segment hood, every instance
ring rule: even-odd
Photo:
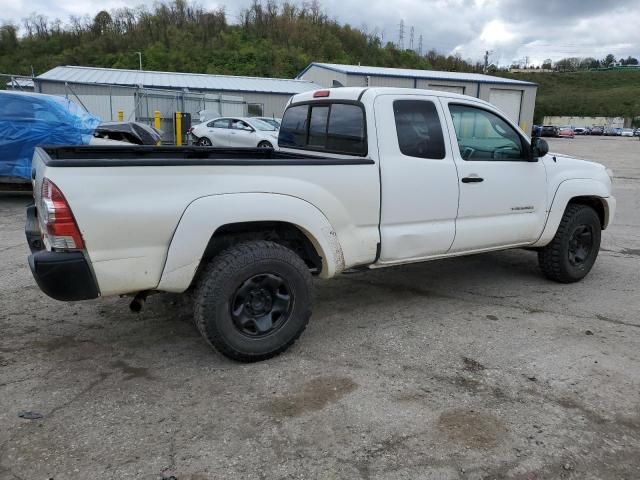
[[[556,153],[548,153],[543,159],[550,185],[558,185],[566,180],[579,179],[590,179],[604,183],[610,191],[612,172],[603,165],[596,162],[577,158],[568,155]]]

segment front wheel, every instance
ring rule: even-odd
[[[565,211],[555,236],[552,241],[538,252],[538,259],[541,270],[547,278],[563,283],[570,283],[579,281],[587,275],[595,263],[599,251],[601,238],[601,228],[600,219],[594,209],[589,206],[577,204],[570,204]]]
[[[205,270],[196,289],[194,318],[197,328],[210,345],[229,358],[245,362],[252,362],[267,359],[279,354],[293,344],[305,329],[311,314],[311,276],[308,268],[302,259],[291,250],[277,243],[268,241],[251,241],[230,247],[215,257]]]
[[[273,148],[273,146],[270,142],[266,141],[262,141],[258,143],[258,148]]]
[[[210,139],[206,137],[200,137],[198,140],[197,144],[201,146],[210,147],[212,146],[212,143]]]

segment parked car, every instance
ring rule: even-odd
[[[604,135],[604,127],[600,126],[595,126],[591,128],[590,136],[591,135]]]
[[[636,128],[634,131],[634,136],[639,136],[640,138],[640,128]]]
[[[290,347],[305,329],[311,314],[312,274],[328,279],[350,269],[364,270],[517,247],[537,249],[540,268],[547,278],[563,283],[577,282],[588,275],[599,253],[601,232],[614,218],[616,202],[611,193],[611,171],[599,164],[557,154],[549,155],[546,140],[536,137],[532,142],[509,117],[485,101],[448,92],[387,88],[344,88],[301,93],[293,97],[285,111],[278,139],[280,149],[204,149],[197,147],[56,147],[36,149],[34,157],[34,204],[27,209],[26,237],[32,252],[28,262],[39,287],[52,298],[69,301],[124,294],[136,295],[131,305],[138,310],[149,292],[189,292],[193,297],[195,324],[208,343],[235,361],[257,361],[275,356]]]
[[[146,124],[138,122],[106,122],[98,125],[94,133],[94,138],[110,139],[140,145],[156,145],[162,140],[162,132]]]
[[[554,126],[547,125],[542,127],[541,134],[542,137],[558,137],[559,135],[559,131],[558,127]]]
[[[222,117],[211,121],[194,126],[190,132],[195,144],[202,146],[233,147],[272,148],[277,147],[278,130],[273,125],[254,118],[244,117]]]
[[[558,129],[558,135],[559,137],[570,138],[574,138],[575,134],[573,128],[570,126],[563,126]]]
[[[269,117],[251,117],[262,121],[263,121],[273,126],[277,129],[279,129],[281,125],[281,118]]]
[[[633,137],[634,135],[634,129],[630,128],[625,128],[621,130],[621,136],[629,137]]]
[[[588,134],[588,129],[585,127],[577,127],[573,129],[575,135],[584,135]]]
[[[531,137],[539,137],[541,136],[542,126],[536,125],[534,124],[532,127],[531,133]]]

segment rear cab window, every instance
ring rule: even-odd
[[[359,156],[367,156],[366,126],[364,109],[361,104],[352,102],[328,101],[317,101],[291,106],[285,111],[280,129],[278,142],[280,147]]]

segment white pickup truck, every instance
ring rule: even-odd
[[[264,360],[285,350],[302,334],[311,314],[311,275],[327,279],[351,269],[371,269],[517,247],[537,248],[541,270],[548,278],[561,282],[577,282],[590,271],[599,252],[601,232],[613,219],[616,203],[611,194],[611,172],[598,164],[549,153],[544,139],[531,140],[496,107],[475,98],[443,92],[389,88],[337,88],[294,95],[284,114],[278,140],[280,150],[185,147],[45,147],[37,149],[33,161],[34,205],[28,208],[26,234],[32,253],[28,262],[41,289],[53,298],[69,301],[123,294],[132,294],[138,307],[149,292],[186,292],[193,295],[194,321],[204,338],[226,356],[242,361]]]

